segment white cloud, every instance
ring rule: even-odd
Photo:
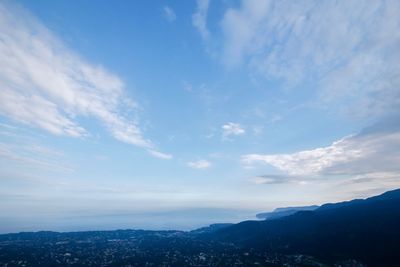
[[[256,162],[263,162],[273,166],[292,175],[299,175],[316,174],[336,163],[343,162],[354,159],[361,156],[361,151],[350,146],[347,137],[336,142],[329,146],[308,150],[298,152],[290,154],[267,155],[257,154],[251,154],[243,156],[242,161],[246,164],[250,164]]]
[[[242,161],[245,165],[260,162],[268,164],[292,176],[301,176],[306,177],[334,175],[350,175],[350,176],[388,172],[400,174],[400,166],[397,164],[400,160],[400,131],[381,131],[383,132],[363,133],[347,137],[333,143],[329,146],[287,154],[250,154],[242,157]]]
[[[174,11],[171,7],[167,6],[164,6],[163,8],[164,16],[167,21],[171,22],[175,21],[177,17]]]
[[[47,100],[39,95],[25,95],[21,92],[18,92],[10,88],[0,79],[0,84],[3,88],[0,92],[0,112],[9,117],[17,121],[41,128],[54,134],[61,135],[66,135],[75,137],[87,135],[86,130],[63,114],[53,102]]]
[[[336,108],[359,116],[380,116],[394,111],[400,113],[400,64],[400,31],[400,1],[378,1],[370,2],[354,0],[346,1],[309,1],[305,2],[291,1],[242,0],[240,6],[227,9],[221,22],[222,34],[221,54],[224,62],[231,67],[244,63],[248,65],[253,75],[260,75],[267,79],[282,82],[285,86],[294,87],[307,83],[307,88],[317,88],[314,97],[321,103],[335,103]]]
[[[53,134],[76,137],[88,136],[88,131],[79,122],[79,118],[92,117],[98,119],[116,139],[123,142],[148,149],[154,149],[152,142],[144,137],[137,121],[122,114],[128,114],[137,104],[126,95],[124,88],[124,84],[120,78],[101,66],[90,64],[69,49],[43,25],[25,10],[15,6],[2,3],[0,7],[0,64],[1,70],[0,75],[0,114],[1,114],[21,123],[40,128]]]
[[[210,33],[207,27],[207,17],[209,5],[210,0],[198,0],[196,2],[197,4],[197,8],[195,13],[193,14],[192,18],[192,22],[193,24],[199,32],[201,36],[206,41],[209,37]]]
[[[326,193],[334,198],[340,196],[347,198],[362,197],[386,191],[400,186],[400,167],[398,163],[400,159],[400,135],[399,118],[393,117],[381,121],[368,128],[363,129],[360,133],[343,138],[327,146],[285,154],[249,154],[242,157],[243,167],[252,167],[254,171],[259,168],[258,163],[273,166],[276,170],[249,178],[252,183],[277,187],[284,186],[297,187],[299,191],[308,188],[312,190],[326,189]],[[301,190],[298,186],[308,185]]]
[[[209,161],[205,160],[197,160],[199,161],[188,162],[187,165],[192,168],[199,169],[205,169],[211,167],[211,163]]]
[[[221,126],[223,132],[222,133],[223,139],[227,139],[231,136],[245,135],[245,129],[238,123],[229,122]]]
[[[149,154],[150,154],[155,157],[162,159],[164,159],[168,160],[173,158],[173,156],[169,154],[164,153],[154,150],[148,150]]]

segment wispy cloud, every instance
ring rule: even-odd
[[[246,134],[245,133],[245,129],[238,123],[229,122],[221,126],[222,130],[222,135],[223,139],[228,139],[232,136],[237,136]]]
[[[174,157],[170,154],[163,153],[155,150],[148,150],[149,154],[150,154],[155,157],[162,159],[167,159],[165,160],[171,159]]]
[[[165,6],[163,7],[164,17],[167,21],[172,22],[176,20],[177,18],[177,17],[174,11],[171,7],[167,6]]]
[[[308,179],[300,176],[286,175],[261,175],[251,178],[251,181],[257,184],[282,184],[296,182],[300,184],[304,183],[306,179],[307,180],[310,180]]]
[[[124,89],[125,85],[119,77],[101,66],[89,63],[67,47],[51,32],[28,12],[19,7],[2,2],[0,6],[0,37],[2,41],[0,45],[0,66],[3,71],[0,74],[0,114],[1,114],[21,123],[40,128],[52,134],[76,137],[81,137],[91,135],[86,128],[80,124],[79,118],[92,117],[98,119],[116,139],[123,142],[148,149],[155,150],[152,142],[144,137],[137,120],[130,116],[122,115],[134,112],[135,102],[129,99]]]
[[[63,151],[58,150],[53,147],[43,144],[43,136],[38,135],[30,131],[26,131],[22,128],[7,124],[0,123],[0,163],[2,166],[0,169],[0,177],[12,177],[14,176],[9,174],[8,170],[15,174],[22,176],[27,173],[32,174],[38,171],[43,172],[71,173],[75,170],[68,161]]]
[[[11,166],[17,166],[15,172],[23,165],[23,169],[22,173],[26,172],[26,167],[31,168],[48,171],[63,172],[72,172],[73,168],[67,163],[62,152],[56,150],[45,146],[39,145],[33,145],[24,143],[20,144],[11,144],[3,142],[0,142],[0,159],[3,164],[7,164],[7,168]]]
[[[198,30],[203,40],[207,40],[209,37],[210,33],[207,27],[207,18],[209,5],[210,1],[208,0],[198,0],[196,1],[197,5],[196,12],[193,14],[192,19],[193,26]]]
[[[253,75],[280,82],[286,87],[294,87],[312,83],[316,91],[314,96],[317,103],[336,103],[329,106],[352,115],[363,116],[380,116],[394,111],[400,113],[400,81],[399,77],[400,67],[398,63],[400,59],[400,34],[398,30],[400,23],[400,1],[378,1],[374,2],[350,1],[309,1],[302,3],[293,1],[243,0],[239,6],[227,9],[221,23],[223,36],[220,53],[224,62],[231,68],[243,63],[248,65]]]
[[[197,169],[206,169],[210,167],[211,167],[211,163],[209,161],[205,160],[197,160],[199,161],[188,162],[187,165],[192,168]]]
[[[256,51],[257,48],[263,44],[260,41],[256,42],[258,38],[268,38],[265,35],[264,29],[260,29],[267,14],[270,5],[269,1],[249,0],[251,1],[242,1],[240,8],[230,8],[226,11],[221,23],[222,29],[223,29],[224,39],[223,57],[225,62],[229,65],[236,65],[242,62],[244,56]]]

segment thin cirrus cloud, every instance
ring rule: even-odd
[[[205,160],[197,160],[199,161],[188,162],[187,165],[192,168],[197,169],[206,169],[210,167],[211,167],[211,163],[209,161]]]
[[[207,22],[208,10],[210,1],[208,0],[197,0],[196,3],[197,3],[197,7],[195,12],[192,16],[192,23],[193,25],[198,31],[203,40],[207,40],[209,37],[210,33],[207,26]]]
[[[172,22],[176,20],[177,18],[175,11],[170,7],[168,6],[164,6],[163,10],[164,14],[164,18],[169,22]]]
[[[389,112],[399,112],[400,102],[400,79],[398,74],[400,70],[400,34],[398,30],[400,23],[400,1],[377,1],[371,2],[355,1],[309,1],[305,2],[290,1],[242,0],[239,6],[228,8],[220,22],[222,31],[220,55],[224,63],[231,68],[246,63],[252,73],[267,79],[281,82],[288,87],[294,87],[312,83],[315,90],[315,96],[319,103],[330,103],[335,102],[338,109],[353,116],[381,116]]]
[[[26,168],[30,169],[30,174],[33,170],[67,173],[72,173],[74,170],[66,160],[64,153],[44,145],[33,135],[29,133],[24,133],[20,128],[6,124],[0,124],[0,136],[2,140],[0,143],[0,158],[3,164],[2,169],[2,175],[4,176],[7,170],[12,170],[13,173],[19,173],[22,175],[26,172]],[[15,139],[18,138],[19,142],[12,142],[11,140]]]
[[[300,176],[288,175],[261,175],[254,177],[250,180],[256,184],[282,184],[291,183],[295,182],[300,184],[305,183],[305,178]]]
[[[17,166],[16,171],[20,167],[28,167],[41,170],[61,172],[73,172],[73,168],[63,161],[62,156],[51,154],[49,156],[49,148],[41,146],[35,145],[24,145],[26,146],[18,145],[12,145],[5,143],[0,143],[0,158],[3,162],[7,162],[10,166]]]
[[[99,120],[115,139],[136,146],[144,148],[149,151],[151,155],[164,159],[171,158],[171,156],[157,151],[152,142],[144,137],[137,121],[122,114],[135,112],[135,102],[129,99],[125,94],[123,81],[116,75],[101,66],[90,64],[69,49],[41,23],[25,10],[16,6],[7,5],[3,3],[0,7],[0,37],[2,41],[0,45],[0,64],[2,71],[0,75],[0,114],[24,124],[39,128],[56,135],[75,137],[89,136],[89,132],[77,121],[78,117],[93,117]]]

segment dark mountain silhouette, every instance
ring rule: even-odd
[[[313,206],[288,207],[282,208],[278,208],[271,212],[260,213],[255,216],[259,219],[271,220],[280,218],[294,214],[299,211],[315,210],[316,209],[320,207],[316,205],[312,205]]]
[[[343,260],[354,259],[362,262],[370,266],[399,266],[400,244],[400,189],[387,192],[381,195],[365,199],[360,199],[333,204],[326,204],[313,211],[299,211],[292,215],[273,220],[257,221],[247,221],[218,230],[214,233],[213,238],[245,247],[288,254],[304,254],[314,256],[330,264]]]

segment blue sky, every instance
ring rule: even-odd
[[[316,204],[369,196],[400,186],[400,158],[400,3],[396,1],[271,1],[255,0],[229,1],[80,1],[0,1],[0,222],[0,231],[110,229],[117,228],[188,229],[214,222],[237,221],[253,217],[255,213],[283,206]]]

